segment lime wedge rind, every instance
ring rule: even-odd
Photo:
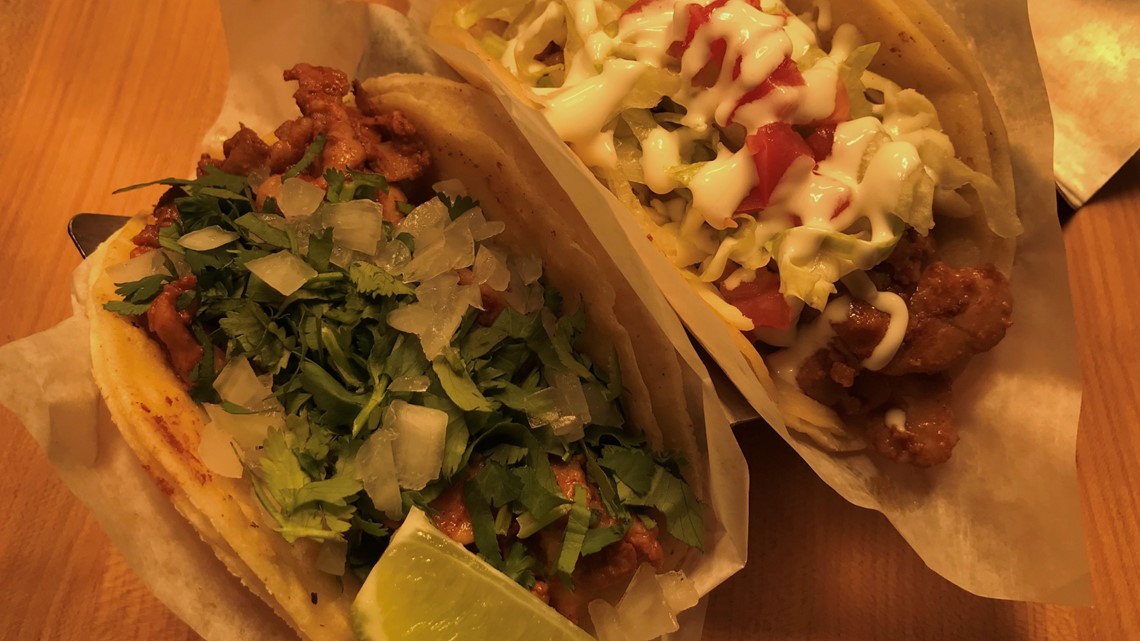
[[[460,641],[520,641],[538,639],[589,641],[594,639],[510,579],[436,529],[421,511],[415,509],[394,536],[387,549],[364,583],[352,607],[354,630],[361,641],[435,641],[442,638]]]

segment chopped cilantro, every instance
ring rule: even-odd
[[[177,297],[176,308],[195,312],[191,328],[204,356],[186,378],[193,400],[220,404],[231,414],[250,414],[249,409],[222,402],[214,386],[218,359],[246,358],[284,408],[284,429],[272,429],[256,454],[245,457],[254,492],[286,540],[347,541],[349,568],[364,576],[385,549],[391,530],[362,487],[356,452],[380,425],[386,409],[396,399],[445,412],[448,416],[440,475],[421,490],[400,490],[404,513],[414,505],[434,515],[433,502],[458,482],[472,522],[477,553],[527,589],[558,574],[568,584],[579,559],[620,540],[637,517],[651,529],[656,525],[644,511],[660,510],[672,535],[694,546],[702,544],[702,507],[681,476],[681,460],[649,451],[642,436],[615,426],[585,425],[585,439],[570,444],[533,418],[557,408],[548,374],[556,369],[575,373],[592,397],[616,402],[622,387],[615,354],[602,369],[575,348],[586,322],[581,304],[567,316],[557,290],[543,287],[545,308],[525,314],[507,306],[486,326],[478,309],[468,309],[443,354],[429,362],[415,333],[402,333],[387,324],[389,313],[414,301],[416,282],[406,282],[359,254],[346,265],[335,262],[332,229],[300,225],[280,217],[271,198],[258,209],[248,180],[208,165],[199,179],[157,181],[180,190],[172,197],[182,219],[159,230],[161,246],[182,255],[198,287]],[[302,289],[285,298],[247,270],[247,262],[280,251],[290,251],[319,271]],[[383,175],[331,169],[325,172],[327,203],[376,198],[389,190]],[[177,271],[168,256],[166,272],[116,286],[121,300],[108,302],[105,309],[125,315],[142,315]],[[177,244],[181,235],[214,225],[240,233],[239,240],[210,251],[188,250]],[[586,483],[596,489],[602,505],[591,508],[581,484],[571,500],[563,493],[550,461],[583,465]],[[530,556],[521,540],[565,522],[562,544],[552,558]],[[479,205],[473,198],[439,196],[452,220]],[[284,177],[301,175],[322,152],[323,139],[317,139]],[[394,238],[415,253],[415,237],[405,232]],[[409,214],[416,206],[397,202],[399,212]],[[385,239],[392,240],[393,225],[385,222]],[[607,527],[595,526],[603,511]]]
[[[281,177],[282,181],[295,177],[304,172],[321,153],[325,147],[326,141],[326,136],[322,133],[317,135],[307,148],[300,160],[284,172]]]

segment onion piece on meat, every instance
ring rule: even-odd
[[[184,234],[177,241],[180,246],[195,251],[208,251],[225,245],[241,237],[237,232],[224,230],[220,226],[214,225]]]
[[[317,271],[289,251],[280,251],[273,254],[247,262],[246,267],[268,285],[283,295],[288,296],[294,293],[299,289],[310,279],[317,275]]]
[[[303,179],[294,177],[284,181],[277,199],[277,205],[286,218],[302,217],[312,215],[324,200],[326,194],[325,190]]]
[[[107,273],[111,280],[116,284],[133,282],[158,274],[169,274],[165,262],[163,253],[159,251],[149,251],[138,256],[111,266],[107,268]]]

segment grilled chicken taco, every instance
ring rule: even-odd
[[[243,126],[225,143],[222,154],[202,157],[197,179],[157,181],[169,188],[149,215],[134,220],[95,255],[90,309],[95,378],[123,435],[159,486],[232,572],[306,640],[353,638],[350,605],[361,584],[411,510],[422,510],[437,528],[569,619],[590,628],[586,607],[596,598],[616,600],[640,566],[664,574],[696,556],[716,524],[703,505],[703,454],[683,392],[676,355],[593,238],[556,210],[570,204],[507,122],[496,102],[471,87],[427,76],[391,76],[352,85],[340,71],[301,64],[286,72],[302,115],[279,126],[270,142]],[[663,575],[671,608],[694,605],[696,593],[674,574]]]
[[[689,327],[705,343],[710,333],[729,332],[754,369],[745,384],[761,384],[776,401],[785,424],[833,450],[872,449],[890,459],[927,467],[947,460],[958,438],[950,405],[950,380],[973,355],[994,348],[1011,324],[1012,299],[1007,276],[1020,223],[1013,207],[1012,180],[1004,131],[987,89],[965,48],[936,14],[921,2],[824,2],[792,8],[777,0],[461,0],[443,4],[432,23],[434,36],[480,54],[525,102],[542,111],[550,125],[618,200],[722,324]]]

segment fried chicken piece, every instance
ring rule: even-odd
[[[927,467],[947,461],[959,439],[950,405],[951,391],[948,381],[942,376],[916,376],[892,377],[878,383],[890,386],[890,398],[884,409],[869,413],[865,420],[867,439],[876,452],[893,461]],[[901,410],[905,416],[904,424],[888,424],[888,410]]]
[[[353,169],[361,167],[366,159],[364,146],[359,139],[352,121],[353,117],[344,101],[351,88],[347,76],[340,70],[300,63],[283,73],[285,81],[298,81],[298,87],[293,96],[303,116],[311,119],[316,130],[326,136],[326,142],[321,154],[320,168]]]
[[[270,147],[260,137],[256,132],[242,124],[237,132],[223,143],[224,160],[220,163],[219,168],[224,172],[237,175],[248,175],[255,169],[266,165],[270,154]]]
[[[474,541],[474,534],[473,525],[463,495],[464,482],[455,483],[436,498],[430,505],[437,512],[431,516],[432,523],[450,538],[462,545],[471,545]]]
[[[904,341],[897,354],[882,371],[886,374],[931,373],[942,372],[961,364],[974,355],[990,350],[999,343],[1012,323],[1012,294],[1007,280],[993,265],[984,267],[951,268],[936,262],[925,270],[908,305],[911,315]]]
[[[283,173],[300,160],[309,145],[316,136],[315,124],[313,120],[304,116],[293,120],[284,122],[274,131],[278,140],[270,147],[269,162],[271,172],[275,174]]]
[[[187,195],[180,187],[172,187],[166,191],[156,204],[149,221],[140,232],[130,239],[137,246],[130,252],[130,257],[133,258],[160,247],[159,233],[162,228],[180,220],[180,215],[174,203],[175,199]]]
[[[189,328],[194,316],[195,310],[193,306],[181,310],[177,309],[177,300],[183,293],[195,290],[197,283],[196,276],[189,274],[165,285],[163,289],[150,305],[146,313],[147,327],[159,340],[165,348],[176,371],[187,381],[190,373],[203,357],[203,349]]]

